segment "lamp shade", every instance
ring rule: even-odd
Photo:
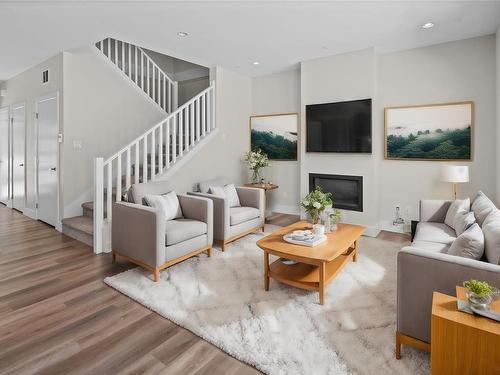
[[[469,166],[443,165],[442,168],[442,180],[446,182],[459,183],[469,182]]]

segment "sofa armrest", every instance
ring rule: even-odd
[[[444,223],[447,211],[453,201],[447,200],[436,200],[426,199],[420,201],[420,205],[419,210],[420,221],[425,222],[435,222]]]
[[[455,288],[466,280],[473,278],[486,281],[495,286],[500,286],[500,266],[484,262],[446,254],[427,251],[411,247],[405,247],[398,253],[397,260],[397,330],[401,333],[429,343],[431,330],[432,295],[436,291],[453,296],[457,295]]]
[[[207,198],[190,195],[178,195],[178,197],[183,215],[185,218],[201,221],[207,223],[207,227],[208,241],[211,245],[213,241],[213,204],[212,200]]]
[[[165,217],[162,212],[154,208],[132,203],[118,202],[114,202],[112,210],[112,249],[121,254],[140,261],[145,264],[151,267],[157,267],[165,263]]]
[[[196,192],[188,192],[187,195],[192,196],[206,198],[210,199],[213,203],[213,238],[219,240],[223,240],[228,238],[229,234],[230,219],[229,212],[229,206],[228,201],[224,198],[216,196],[212,194]]]
[[[245,187],[236,187],[236,191],[237,191],[241,206],[253,207],[259,209],[261,212],[261,217],[264,217],[265,205],[265,191],[259,188]]]

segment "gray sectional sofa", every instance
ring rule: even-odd
[[[470,208],[481,231],[480,236],[484,236],[484,252],[481,256],[464,249],[462,257],[448,253],[459,236],[455,229],[446,224],[448,210],[453,202],[442,200],[421,200],[420,205],[420,220],[416,228],[411,246],[405,247],[398,253],[397,262],[397,312],[396,357],[400,359],[400,350],[401,344],[411,345],[421,349],[430,350],[432,296],[434,291],[455,295],[455,287],[472,278],[482,280],[500,288],[500,213],[493,203],[480,191],[473,201]],[[476,242],[465,241],[465,245],[480,248]],[[458,241],[453,248],[456,254],[457,244],[464,244]]]

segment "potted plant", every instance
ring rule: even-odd
[[[252,183],[256,183],[260,182],[261,178],[261,170],[262,168],[270,166],[269,160],[267,155],[259,149],[255,151],[250,151],[245,154],[244,161],[252,172]]]
[[[497,296],[498,290],[490,285],[486,282],[472,279],[464,282],[463,285],[467,290],[466,294],[469,302],[473,307],[481,309],[485,309],[489,306],[492,301],[494,296]]]
[[[306,212],[308,216],[311,220],[313,224],[320,223],[321,215],[325,209],[333,204],[331,197],[331,193],[322,191],[321,187],[317,186],[315,190],[311,192],[301,201],[300,205]]]

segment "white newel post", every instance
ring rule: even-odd
[[[93,242],[94,253],[99,254],[103,252],[103,225],[104,219],[103,210],[104,190],[103,171],[104,173],[103,162],[103,158],[94,158],[94,199],[93,222],[94,231]]]

